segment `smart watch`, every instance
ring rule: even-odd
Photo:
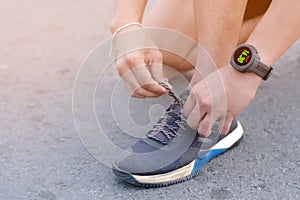
[[[232,55],[230,63],[232,67],[239,71],[243,73],[248,72],[253,72],[259,76],[264,80],[267,80],[270,76],[273,70],[272,66],[269,66],[260,61],[260,57],[259,57],[256,49],[252,45],[246,44],[242,44],[238,46],[237,46]]]

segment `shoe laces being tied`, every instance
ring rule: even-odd
[[[159,84],[168,90],[169,94],[174,100],[174,101],[166,111],[165,115],[156,123],[152,129],[148,132],[147,137],[155,140],[163,144],[169,144],[174,137],[175,137],[177,132],[179,128],[183,128],[184,117],[183,116],[182,110],[183,106],[183,102],[173,91],[166,83],[160,82]]]

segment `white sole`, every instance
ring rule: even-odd
[[[138,183],[142,185],[153,184],[162,184],[168,182],[176,182],[176,180],[182,179],[189,176],[193,176],[193,173],[197,173],[201,169],[203,165],[201,166],[197,166],[197,160],[201,159],[197,157],[197,158],[187,165],[185,166],[170,172],[162,174],[152,175],[147,175],[143,176],[139,175],[132,175],[132,176]],[[227,151],[232,147],[242,138],[243,134],[243,129],[240,123],[238,121],[237,123],[237,128],[233,131],[227,136],[223,139],[214,145],[206,154],[205,162],[201,164],[204,164],[208,162],[208,161],[217,156]],[[210,153],[215,151],[215,150],[220,151],[216,154],[212,154]]]

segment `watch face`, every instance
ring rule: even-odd
[[[251,51],[248,47],[244,46],[242,46],[236,50],[234,54],[234,60],[235,64],[236,64],[240,66],[244,66],[248,64],[251,60],[252,56],[252,52]]]

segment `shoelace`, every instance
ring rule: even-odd
[[[184,119],[182,111],[183,107],[184,101],[173,92],[173,91],[167,84],[160,82],[159,84],[168,90],[169,94],[174,100],[174,101],[166,111],[165,115],[160,119],[148,133],[147,136],[148,137],[162,143],[163,144],[169,144],[174,137],[176,137],[178,129],[181,128],[185,130],[186,130],[185,126],[183,126],[187,123],[185,117]],[[200,144],[202,149],[204,149],[204,153],[206,152],[205,149],[209,149],[213,145],[220,139],[220,137],[218,133],[218,123],[212,127],[212,133],[209,137],[210,138],[203,138],[199,137],[197,141],[198,141],[195,145]]]
[[[159,82],[159,84],[167,90],[169,95],[173,98],[175,102],[176,102],[181,106],[183,107],[183,102],[173,91],[167,84],[163,82]]]
[[[183,102],[172,90],[167,84],[160,82],[159,84],[168,90],[169,94],[174,100],[174,101],[167,110],[164,116],[154,125],[153,129],[150,130],[147,135],[150,138],[160,142],[164,144],[168,144],[176,135],[177,132],[180,127],[183,128],[184,119],[183,116],[182,112]]]

